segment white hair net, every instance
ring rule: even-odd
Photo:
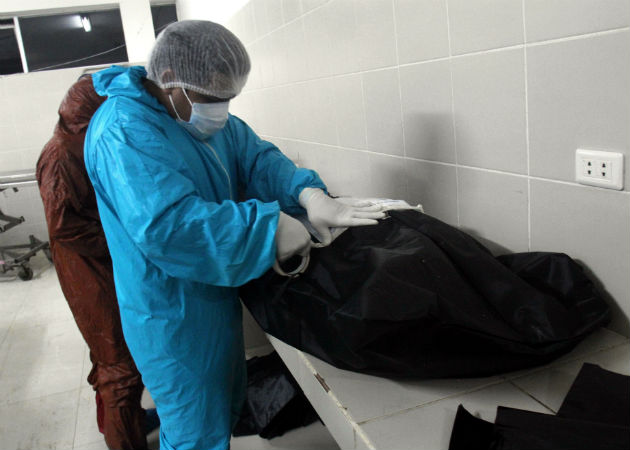
[[[161,88],[170,88],[177,87],[189,89],[201,94],[225,99],[238,95],[246,83],[250,67],[250,61],[245,47],[235,35],[220,24],[199,20],[189,20],[172,23],[159,34],[152,50],[147,69],[147,77]]]

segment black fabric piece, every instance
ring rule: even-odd
[[[556,416],[593,421],[623,426],[630,427],[630,377],[606,370],[596,365],[586,363],[582,368],[561,406]],[[630,449],[630,445],[626,448]]]
[[[299,386],[286,367],[277,353],[273,353],[262,357],[254,357],[247,361],[248,384],[247,389],[247,397],[239,420],[233,432],[234,436],[252,435],[257,434],[264,438],[269,439],[279,436],[292,429],[308,425],[319,419],[316,413]]]
[[[601,450],[630,450],[630,428],[598,422],[581,420],[502,407],[498,407],[492,443],[489,449],[494,450],[573,450],[578,449]]]
[[[382,376],[425,378],[486,376],[546,363],[569,351],[589,333],[609,320],[609,309],[579,265],[566,255],[555,253],[523,253],[496,258],[471,236],[430,216],[414,211],[392,211],[389,218],[374,226],[350,228],[328,247],[311,251],[311,262],[306,272],[297,278],[288,280],[272,271],[240,288],[240,296],[260,326],[268,333],[339,368]]]
[[[449,446],[449,450],[487,450],[492,441],[494,426],[493,424],[482,419],[475,417],[471,414],[460,404],[458,407]]]
[[[585,364],[573,384],[557,416],[502,407],[498,408],[495,424],[474,417],[459,405],[451,437],[449,450],[462,450],[468,448],[476,450],[624,450],[630,449],[630,431],[628,416],[630,412],[630,396],[628,390],[629,377],[611,372],[591,364]]]

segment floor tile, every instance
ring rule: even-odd
[[[83,362],[83,346],[82,339],[72,320],[34,327],[24,327],[19,324],[13,324],[4,343],[7,353],[0,371],[0,403],[10,403],[44,396],[60,392],[78,389],[80,385],[80,378]]]
[[[587,362],[599,365],[607,370],[623,374],[630,375],[630,344],[624,344],[612,349],[592,354],[586,357],[567,363],[555,366],[536,374],[511,380],[511,382],[528,393],[555,412],[559,409],[565,397],[584,363]]]
[[[45,449],[72,450],[76,418],[79,389],[3,406],[0,409],[0,424],[1,448],[6,449],[24,450]]]
[[[258,436],[249,436],[234,438],[231,441],[230,446],[231,450],[260,450],[264,449],[287,450],[338,450],[339,447],[323,425],[317,422],[308,426],[290,431],[282,436],[269,440],[261,438]]]
[[[77,446],[73,447],[73,450],[109,450],[104,440],[101,442],[96,442],[89,444],[81,446]]]
[[[545,413],[551,413],[530,397],[507,382],[457,397],[442,400],[407,412],[365,423],[361,426],[376,449],[416,450],[434,450],[447,449],[457,408],[460,403],[471,413],[489,421],[494,421],[496,414],[496,409],[498,405]]]
[[[103,435],[99,432],[96,420],[96,411],[95,394],[91,387],[84,387],[80,389],[80,395],[78,405],[78,411],[76,425],[76,429],[74,437],[74,447],[80,447],[94,443],[104,443]]]

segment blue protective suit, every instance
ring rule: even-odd
[[[96,193],[99,210],[113,262],[116,287],[125,338],[145,384],[155,401],[161,422],[161,447],[165,449],[228,449],[232,428],[239,416],[246,382],[240,303],[236,287],[262,274],[270,268],[275,258],[275,235],[280,208],[287,213],[304,213],[297,200],[303,187],[326,187],[315,172],[297,168],[272,144],[262,140],[239,118],[231,114],[225,128],[204,142],[195,139],[171,118],[165,107],[142,86],[146,72],[142,67],[124,68],[114,66],[91,76],[97,93],[108,97],[91,120],[85,143],[85,164]],[[238,202],[239,195],[250,200]]]

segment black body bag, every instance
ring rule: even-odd
[[[430,216],[414,211],[392,211],[389,218],[374,226],[350,228],[326,248],[312,250],[310,264],[305,273],[294,279],[282,277],[271,271],[240,288],[240,297],[263,330],[284,342],[313,355],[339,368],[382,376],[427,378],[486,376],[545,363],[570,350],[589,333],[609,320],[609,309],[579,265],[565,254],[533,252],[495,257],[471,236]]]

